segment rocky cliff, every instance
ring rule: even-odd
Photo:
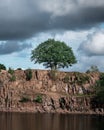
[[[2,70],[0,73],[0,111],[5,111],[26,112],[52,112],[71,113],[75,112],[80,113],[103,113],[103,108],[92,108],[91,100],[93,96],[93,86],[95,83],[99,78],[99,73],[92,73],[86,74],[88,73],[70,72],[49,71],[45,70],[31,70],[31,78],[29,74],[28,76],[26,70],[15,70],[12,74],[7,71]]]

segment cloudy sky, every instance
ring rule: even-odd
[[[104,0],[0,0],[0,63],[4,64],[8,67],[17,68],[25,68],[44,69],[43,65],[34,64],[30,59],[31,50],[38,46],[42,42],[50,38],[53,38],[57,40],[63,41],[72,48],[77,59],[78,63],[70,68],[63,70],[72,71],[86,71],[92,65],[96,65],[102,71],[104,71]]]

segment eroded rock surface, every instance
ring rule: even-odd
[[[104,108],[96,108],[92,109],[91,104],[91,95],[93,91],[92,87],[99,78],[99,73],[90,73],[88,74],[84,73],[72,72],[68,73],[64,72],[55,72],[51,74],[51,71],[41,70],[32,70],[32,76],[31,80],[26,81],[26,74],[24,70],[16,70],[14,73],[15,78],[14,82],[13,79],[11,80],[12,75],[6,71],[1,71],[0,74],[0,111],[8,111],[29,112],[53,112],[70,113],[74,112],[93,113],[91,112],[100,113],[98,112],[104,113]]]

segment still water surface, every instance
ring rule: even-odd
[[[72,115],[54,114],[36,114],[14,113],[0,113],[0,130],[104,130],[104,117],[100,116],[95,116],[77,115]]]

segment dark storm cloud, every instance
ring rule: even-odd
[[[85,29],[96,26],[97,25],[104,21],[104,7],[102,8],[97,8],[97,11],[96,8],[88,8],[84,9],[84,8],[81,9],[77,12],[70,14],[68,14],[64,16],[58,16],[54,19],[52,24],[50,25],[54,28],[70,29],[72,30],[76,29],[74,30],[79,29]]]
[[[0,55],[9,54],[13,53],[14,52],[19,52],[25,49],[28,49],[32,47],[32,45],[30,44],[22,43],[15,41],[8,41],[6,42],[2,42],[0,45]]]
[[[96,25],[102,22],[104,22],[104,1],[102,0],[76,0],[50,0],[37,0],[39,1],[31,0],[1,0],[0,3],[0,40],[23,39],[31,37],[36,34],[40,32],[49,31],[55,29],[83,29],[91,27]]]

